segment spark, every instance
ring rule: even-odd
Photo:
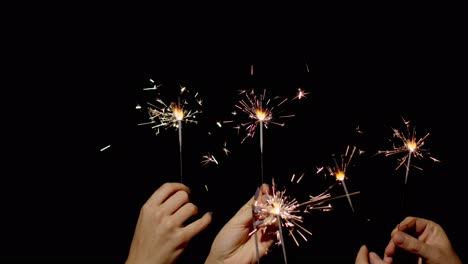
[[[356,128],[356,132],[359,134],[363,134],[364,132],[361,130],[359,124]]]
[[[326,166],[326,172],[327,170],[329,176],[331,176],[335,177],[338,182],[342,185],[347,196],[349,204],[353,212],[354,212],[354,208],[345,183],[345,179],[347,179],[347,170],[356,150],[356,149],[355,145],[350,151],[350,146],[347,146],[346,150],[344,154],[340,155],[340,161],[337,160],[333,154],[333,158],[334,164],[333,166]]]
[[[307,95],[311,92],[305,92],[302,88],[298,88],[298,91],[296,95],[292,100],[299,99],[299,100],[307,97]]]
[[[210,163],[213,163],[218,164],[218,162],[214,156],[208,153],[207,155],[204,155],[203,154],[202,159],[201,163],[205,166],[206,166]]]
[[[360,194],[360,191],[338,196],[332,196],[327,192],[337,184],[332,184],[327,190],[316,196],[309,195],[310,198],[311,199],[299,205],[302,206],[307,205],[306,210],[305,208],[304,212],[309,212],[309,210],[329,211],[333,210],[333,208],[331,204],[324,205],[322,206],[325,202],[329,202],[329,201],[346,197],[358,194]]]
[[[306,173],[303,173],[296,182],[297,183],[299,183],[305,174]],[[295,174],[293,174],[291,178],[291,182],[293,182],[295,178]]]
[[[324,167],[316,167],[316,173],[318,174],[324,170]]]
[[[393,149],[389,150],[379,150],[376,154],[383,154],[387,156],[403,153],[406,153],[402,158],[398,159],[398,164],[395,170],[397,170],[406,163],[405,185],[408,178],[409,168],[412,166],[417,169],[422,170],[422,168],[415,166],[410,163],[412,157],[419,159],[423,159],[425,156],[424,154],[430,151],[427,149],[423,148],[425,144],[425,140],[431,133],[427,133],[424,137],[418,139],[416,135],[416,131],[415,127],[410,125],[410,121],[406,121],[403,117],[402,119],[406,127],[406,134],[398,130],[399,129],[392,128],[393,132],[393,138],[399,139],[399,144],[393,143]],[[437,159],[432,157],[428,157],[432,160],[436,162],[441,162]]]
[[[227,142],[225,141],[223,145],[223,148],[222,149],[226,156],[227,156],[231,153],[229,149],[227,147]]]
[[[100,149],[101,152],[111,147],[111,145],[108,145]]]
[[[150,82],[154,85],[152,86],[143,88],[143,90],[147,91],[150,90],[157,90],[160,86],[161,88],[162,84],[155,84],[154,80],[150,79],[149,78]]]
[[[331,204],[323,205],[326,201],[330,200],[331,196],[332,197],[330,193],[328,192],[337,184],[333,184],[323,192],[320,194],[316,196],[310,195],[309,196],[310,199],[306,202],[300,204],[300,206],[307,205],[305,210],[303,211],[305,212],[309,212],[309,210],[329,211],[333,210],[333,208]]]

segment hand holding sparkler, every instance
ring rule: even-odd
[[[365,245],[361,246],[355,261],[356,264],[382,263],[397,263],[398,255],[402,251],[409,254],[414,259],[414,263],[443,264],[462,264],[461,260],[455,251],[443,228],[438,224],[430,220],[416,217],[407,217],[395,227],[391,233],[391,238],[384,252],[384,258],[382,259],[374,252],[370,252]],[[409,234],[414,232],[414,236]]]
[[[155,263],[174,263],[183,252],[190,240],[202,231],[210,224],[212,219],[209,213],[204,214],[202,217],[189,224],[184,226],[185,221],[198,213],[197,207],[189,201],[189,188],[181,183],[165,183],[158,188],[141,208],[138,220],[126,264]]]
[[[256,242],[258,245],[258,252],[260,258],[266,255],[271,245],[273,245],[275,237],[270,235],[270,232],[262,232],[259,230],[252,231],[252,226],[254,225],[252,215],[252,205],[256,197],[252,197],[224,226],[217,235],[213,243],[212,244],[210,252],[204,264],[219,263],[231,263],[235,264],[242,263],[257,263]],[[258,195],[258,199],[262,199],[263,196],[269,194],[269,187],[267,184],[263,184],[259,190]],[[257,232],[259,236],[253,236],[251,232]]]

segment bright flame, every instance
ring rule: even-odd
[[[406,142],[406,147],[408,148],[409,152],[413,152],[415,151],[417,147],[417,143],[416,143],[415,139],[413,139]]]
[[[264,112],[262,109],[258,109],[254,112],[256,112],[256,116],[258,120],[262,121],[265,120],[267,114],[265,110]]]
[[[345,178],[345,173],[342,171],[338,170],[335,175],[336,179],[340,181],[343,181]]]
[[[174,104],[173,109],[173,113],[175,118],[180,121],[183,120],[184,116],[184,112],[182,108],[178,106],[175,106]]]

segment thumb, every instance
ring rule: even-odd
[[[415,254],[424,259],[428,259],[432,256],[430,255],[434,252],[430,248],[430,246],[414,237],[411,236],[403,232],[399,231],[398,231],[393,234],[392,239],[396,246],[408,252]]]

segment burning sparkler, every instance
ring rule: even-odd
[[[401,166],[405,164],[406,169],[405,178],[405,183],[406,185],[409,173],[410,165],[417,169],[422,170],[422,168],[415,166],[411,164],[411,157],[413,156],[418,159],[423,159],[426,152],[427,154],[429,150],[424,148],[423,147],[425,143],[424,140],[429,136],[428,132],[424,137],[417,139],[415,127],[411,127],[410,122],[402,118],[404,123],[406,127],[406,134],[405,134],[394,128],[392,128],[393,132],[393,138],[399,138],[401,145],[393,144],[393,149],[389,150],[381,150],[376,153],[379,154],[383,154],[387,156],[393,155],[401,153],[406,153],[402,158],[398,159],[398,165],[395,170],[398,170]],[[441,162],[433,157],[428,157],[432,160],[436,162]]]
[[[352,159],[354,155],[356,149],[355,145],[351,150],[349,146],[348,145],[344,154],[340,155],[340,159],[339,162],[333,154],[333,158],[334,164],[333,166],[326,166],[326,170],[325,173],[328,173],[329,176],[332,176],[336,178],[336,179],[343,187],[350,206],[353,212],[354,212],[354,208],[348,191],[345,182],[345,180],[347,177],[346,173]]]
[[[284,262],[287,263],[287,259],[283,232],[283,228],[286,228],[290,230],[289,234],[292,236],[298,246],[298,243],[293,231],[295,230],[306,240],[305,236],[300,231],[296,229],[296,227],[311,235],[312,233],[300,224],[303,222],[303,217],[297,214],[301,212],[299,203],[295,198],[291,198],[285,194],[286,190],[281,191],[277,190],[274,180],[272,178],[272,195],[263,195],[261,201],[255,200],[253,207],[254,216],[256,225],[251,233],[256,233],[258,229],[265,231],[268,226],[277,226],[279,231],[276,231],[277,243],[281,245],[283,250]]]
[[[200,109],[195,110],[188,108],[194,105],[191,100],[195,101],[197,106],[201,107],[202,103],[201,99],[197,99],[198,93],[193,96],[189,96],[189,92],[186,87],[181,85],[179,94],[177,98],[177,102],[173,102],[167,103],[158,96],[155,100],[155,103],[148,102],[148,111],[150,122],[141,123],[138,125],[152,125],[152,129],[156,130],[156,136],[160,133],[161,128],[167,129],[170,128],[174,128],[178,131],[179,147],[179,155],[180,175],[181,183],[183,178],[182,153],[182,122],[189,123],[197,123],[196,119],[196,115],[202,112]],[[153,85],[154,89],[160,88],[158,85]]]
[[[260,144],[261,166],[261,182],[264,183],[263,176],[263,128],[267,129],[269,124],[272,124],[280,126],[284,126],[285,122],[279,122],[276,120],[292,117],[295,115],[275,115],[278,108],[288,101],[288,98],[275,97],[272,99],[266,98],[266,89],[260,94],[256,94],[253,89],[249,92],[245,90],[240,91],[240,94],[245,96],[245,98],[240,100],[234,107],[241,112],[246,119],[237,122],[235,128],[239,130],[243,128],[245,129],[246,133],[241,142],[242,144],[248,137],[253,138],[259,128]],[[234,123],[234,120],[228,120],[223,123]],[[236,117],[238,116],[237,111],[231,113]]]

